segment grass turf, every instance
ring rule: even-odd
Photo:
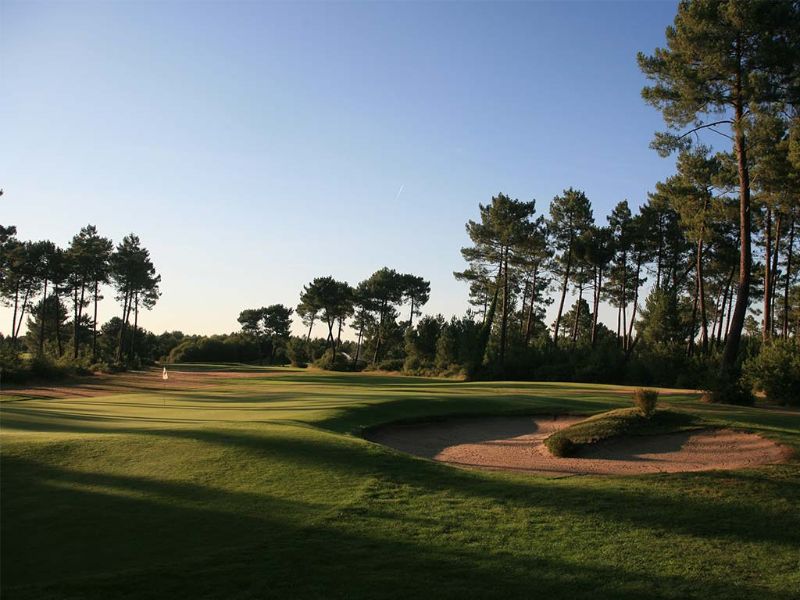
[[[435,379],[257,369],[244,377],[220,379],[198,389],[181,385],[178,369],[163,390],[61,399],[31,400],[5,393],[0,409],[2,440],[0,562],[3,598],[235,598],[268,597],[329,598],[483,597],[620,598],[795,598],[800,585],[800,462],[749,470],[631,477],[575,477],[556,479],[501,472],[466,471],[401,454],[359,438],[361,429],[392,420],[429,418],[447,414],[552,413],[592,414],[630,405],[630,387],[543,383],[463,383]],[[695,393],[661,395],[660,404],[712,423],[743,428],[800,448],[800,412],[700,404]],[[213,372],[217,366],[190,367]]]
[[[546,438],[544,442],[552,454],[559,457],[574,456],[590,445],[622,436],[668,433],[702,427],[702,421],[688,413],[663,410],[654,412],[648,417],[643,415],[639,408],[633,407],[612,410],[592,416],[558,431]]]

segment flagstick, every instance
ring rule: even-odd
[[[162,378],[162,399],[163,403],[162,406],[165,407],[166,399],[166,382],[168,378],[168,374],[165,366],[163,367]]]

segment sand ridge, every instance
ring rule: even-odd
[[[603,442],[582,452],[579,457],[559,458],[551,455],[543,442],[550,434],[585,418],[574,416],[531,416],[455,419],[439,422],[410,425],[389,425],[373,430],[364,437],[370,440],[415,455],[465,467],[522,471],[559,476],[582,474],[605,475],[626,475],[736,469],[783,462],[791,456],[791,449],[755,434],[727,429],[704,429],[657,435],[635,436]]]

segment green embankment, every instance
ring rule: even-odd
[[[553,455],[560,457],[575,456],[588,446],[623,436],[647,435],[660,434],[699,428],[704,424],[696,417],[687,413],[664,410],[659,410],[646,417],[637,407],[613,410],[589,417],[554,433],[545,440],[545,444]]]

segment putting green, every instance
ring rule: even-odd
[[[791,598],[800,586],[800,515],[797,510],[800,470],[797,460],[750,470],[621,478],[577,477],[558,479],[498,472],[468,472],[399,453],[362,439],[357,433],[379,423],[446,415],[563,413],[588,414],[629,405],[630,388],[556,383],[463,383],[448,380],[253,368],[197,365],[174,368],[165,384],[157,371],[119,379],[97,378],[75,388],[4,390],[0,404],[2,523],[2,590],[4,598],[83,597],[313,597],[384,598],[429,597],[685,598],[690,597]],[[662,395],[663,405],[695,414],[715,424],[746,429],[799,449],[800,412],[774,409],[708,406],[689,391]]]

